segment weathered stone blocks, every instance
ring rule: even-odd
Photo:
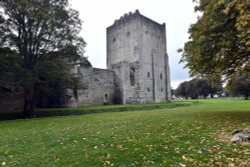
[[[137,103],[162,102],[170,99],[170,77],[168,59],[166,44],[166,37],[165,24],[160,24],[140,14],[140,13],[137,9],[134,14],[130,12],[114,22],[114,24],[107,28],[107,70],[103,69],[89,68],[80,68],[78,73],[82,78],[83,83],[87,86],[87,90],[79,91],[77,101],[78,105],[89,104],[107,104],[120,103],[124,104],[129,103]]]

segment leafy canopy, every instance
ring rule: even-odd
[[[70,56],[70,58],[77,59],[73,56],[83,55],[85,43],[82,38],[78,36],[81,29],[81,21],[78,16],[78,12],[68,7],[68,0],[0,0],[0,7],[5,11],[1,13],[0,21],[1,33],[2,37],[0,42],[2,47],[8,47],[12,48],[23,57],[23,66],[33,69],[38,59],[43,56],[52,52],[62,51],[62,53],[66,53],[67,50],[72,54],[72,50],[78,53]]]
[[[189,29],[190,39],[189,41],[185,43],[184,49],[178,50],[183,52],[181,62],[187,63],[185,67],[190,69],[190,75],[193,76],[207,75],[212,76],[212,80],[219,80],[222,75],[227,78],[248,64],[250,60],[250,0],[200,0],[195,9],[196,11],[200,11],[202,15],[195,24],[191,25]]]

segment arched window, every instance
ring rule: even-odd
[[[162,72],[160,75],[160,78],[162,81],[163,77]]]
[[[130,32],[127,32],[126,35],[128,37],[130,37]]]
[[[108,103],[108,94],[105,94],[104,97],[104,105],[107,105]]]
[[[108,101],[108,94],[106,94],[104,95],[105,101]]]
[[[135,86],[135,70],[132,68],[130,68],[130,84],[131,86]]]

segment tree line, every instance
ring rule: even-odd
[[[213,98],[214,95],[221,95],[222,93],[222,84],[220,83],[213,87],[211,86],[210,85],[206,79],[193,79],[190,81],[185,81],[181,83],[178,87],[173,93],[174,95],[184,97],[185,99],[192,98],[190,99],[206,98],[209,96]]]
[[[180,84],[176,89],[172,91],[173,96],[182,97],[186,99],[190,98],[193,99],[204,98],[204,99],[208,97],[213,98],[215,94],[219,97],[223,95],[224,96],[236,96],[234,97],[243,96],[247,101],[250,95],[250,71],[242,73],[237,73],[233,80],[228,81],[224,88],[222,82],[217,83],[216,85],[212,85],[209,81],[208,79],[198,79],[196,78],[189,81],[185,81],[181,83]]]

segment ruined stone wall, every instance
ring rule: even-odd
[[[120,97],[120,103],[124,104],[129,103],[142,103],[143,101],[143,97],[141,97],[141,89],[139,79],[140,75],[139,62],[130,63],[125,61],[120,62],[110,67],[114,72],[115,74],[115,87],[116,99],[119,99]],[[134,79],[130,78],[133,77],[134,77]],[[133,76],[130,75],[133,74]]]
[[[162,102],[171,99],[170,84],[170,76],[166,43],[166,37],[165,24],[160,24],[140,14],[138,10],[134,13],[126,14],[119,19],[115,21],[113,25],[107,28],[107,64],[108,70],[103,69],[76,67],[72,70],[73,73],[79,75],[87,89],[75,91],[70,89],[66,90],[65,96],[59,97],[63,99],[64,106],[76,106],[94,104],[134,103]],[[6,108],[11,107],[11,103],[3,102],[6,103]],[[22,104],[19,100],[17,105]],[[5,93],[2,97],[6,95]]]
[[[82,80],[82,81],[86,87],[86,89],[84,90],[78,90],[78,97],[77,102],[78,106],[82,105],[91,104],[102,104],[106,103],[109,104],[113,104],[115,100],[114,97],[114,72],[109,70],[93,68],[79,68],[79,75],[81,76]]]

